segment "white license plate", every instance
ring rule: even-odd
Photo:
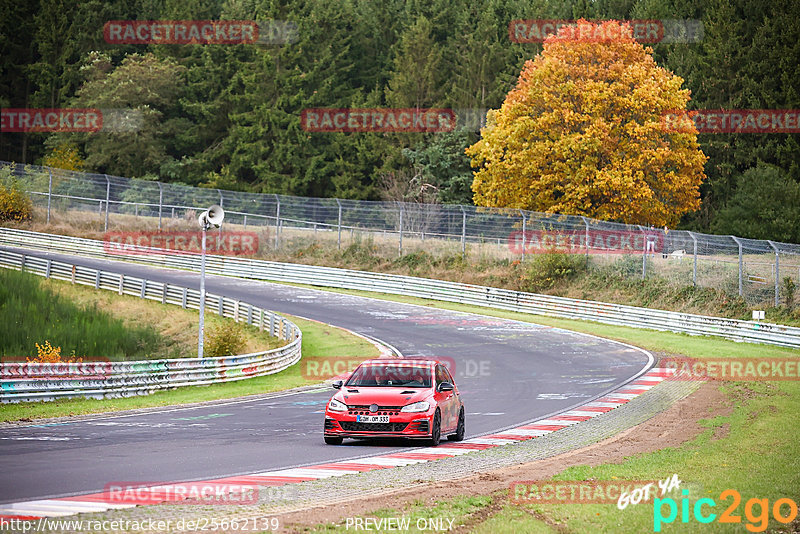
[[[387,415],[378,415],[374,416],[370,415],[357,415],[357,422],[368,423],[389,423],[391,418]]]

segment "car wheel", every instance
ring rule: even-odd
[[[343,441],[343,438],[339,437],[333,437],[325,436],[324,439],[326,444],[331,445],[341,445]]]
[[[448,436],[448,440],[453,441],[461,441],[464,439],[465,429],[465,417],[463,407],[459,414],[458,423],[456,433]]]
[[[435,447],[439,445],[441,437],[441,417],[438,408],[434,416],[432,426],[430,444]]]

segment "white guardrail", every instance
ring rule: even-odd
[[[240,380],[276,373],[298,362],[301,356],[302,333],[294,323],[274,313],[235,299],[206,293],[206,310],[217,312],[221,316],[244,321],[289,342],[285,346],[261,352],[223,357],[189,358],[129,361],[95,361],[75,363],[51,363],[3,362],[0,366],[0,402],[43,401],[74,397],[107,398],[150,394],[158,390],[193,385],[203,385]],[[200,291],[193,289],[11,252],[0,250],[0,267],[21,270],[47,277],[114,291],[118,293],[199,310]]]
[[[260,280],[308,284],[314,286],[361,290],[416,297],[550,316],[593,321],[609,324],[697,335],[712,335],[734,340],[800,348],[800,328],[759,322],[714,317],[529,293],[497,288],[421,278],[334,268],[275,262],[246,258],[212,255],[207,257],[207,273]],[[148,254],[146,248],[139,248],[131,253],[105,251],[102,241],[0,228],[0,245],[28,248],[108,259],[131,261],[143,264],[199,271],[200,259],[197,255],[166,255],[162,250]]]

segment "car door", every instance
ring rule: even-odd
[[[440,392],[439,387],[442,382],[451,382],[452,379],[447,372],[447,371],[441,364],[437,364],[435,369],[436,383],[436,390],[435,397],[437,402],[440,407],[442,420],[441,421],[442,430],[453,430],[457,424],[458,410],[458,402],[454,391],[446,391]]]

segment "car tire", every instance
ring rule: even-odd
[[[458,423],[456,433],[448,436],[448,440],[453,441],[463,441],[465,433],[465,417],[463,407],[459,414]]]
[[[431,437],[430,442],[431,446],[435,447],[439,445],[441,438],[441,416],[439,410],[437,409],[434,416],[432,424],[431,433]]]
[[[343,441],[343,438],[339,437],[333,437],[325,436],[324,439],[325,443],[329,445],[341,445]]]

